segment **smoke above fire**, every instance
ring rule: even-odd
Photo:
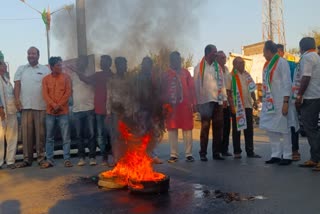
[[[127,58],[129,66],[134,66],[140,63],[141,59],[151,52],[156,53],[161,49],[177,50],[186,55],[190,53],[193,41],[197,40],[197,35],[199,23],[199,16],[196,15],[199,8],[206,1],[196,0],[119,0],[96,0],[92,1],[86,1],[86,21],[88,48],[88,54],[108,54],[114,57],[119,56],[123,56]],[[57,13],[53,18],[52,25],[52,35],[59,45],[59,49],[62,53],[65,59],[77,57],[76,13],[74,7],[73,11]]]

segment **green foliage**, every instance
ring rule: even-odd
[[[166,48],[162,48],[164,49],[160,49],[158,53],[150,52],[150,56],[153,61],[155,70],[161,71],[165,71],[168,70],[169,66],[169,56],[171,52],[172,51]],[[182,63],[182,67],[185,68],[191,67],[193,62],[193,56],[194,55],[190,54],[186,57],[181,56]]]

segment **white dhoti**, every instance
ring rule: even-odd
[[[288,133],[283,133],[267,131],[267,134],[269,138],[269,140],[271,144],[271,157],[274,158],[280,158],[292,160],[292,151],[291,136],[291,132],[292,131],[288,130]]]

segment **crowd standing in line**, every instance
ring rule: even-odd
[[[152,91],[152,96],[161,96],[164,103],[171,106],[166,118],[166,128],[168,132],[170,147],[169,163],[178,162],[178,129],[182,129],[185,146],[185,160],[192,163],[195,159],[192,154],[193,136],[193,113],[199,112],[201,116],[200,147],[200,161],[208,161],[207,154],[210,127],[212,121],[212,159],[221,161],[232,154],[228,151],[230,127],[232,128],[233,157],[240,160],[242,151],[240,141],[241,131],[244,131],[246,154],[248,158],[261,158],[254,150],[253,135],[253,111],[258,105],[255,93],[256,85],[251,76],[245,69],[245,62],[240,56],[233,59],[233,67],[230,73],[226,65],[226,57],[223,51],[217,51],[216,45],[208,44],[204,50],[204,56],[195,68],[194,78],[182,67],[180,53],[175,51],[170,54],[168,70],[159,74],[153,71],[153,63],[151,57],[145,57],[141,64],[141,70],[136,76],[134,84],[129,81],[131,73],[127,71],[127,60],[123,57],[115,58],[116,73],[111,72],[112,58],[108,55],[103,55],[100,62],[101,72],[97,72],[89,76],[88,56],[79,56],[76,67],[70,75],[64,74],[62,66],[63,60],[59,57],[50,57],[48,66],[38,64],[40,53],[36,47],[30,47],[27,52],[28,63],[19,67],[14,77],[14,89],[5,73],[7,69],[6,64],[0,60],[0,116],[2,123],[0,127],[0,168],[6,163],[8,169],[32,166],[34,147],[37,154],[37,162],[41,168],[48,168],[55,165],[53,157],[55,138],[55,129],[59,128],[61,133],[63,149],[64,167],[73,167],[70,158],[70,142],[69,105],[72,104],[72,109],[79,160],[77,166],[83,166],[87,163],[85,149],[87,144],[89,151],[89,165],[93,166],[97,164],[95,148],[99,147],[102,155],[101,164],[113,167],[122,154],[117,126],[117,121],[127,117],[133,117],[142,122],[141,130],[150,128],[152,124],[143,124],[144,120],[151,111],[148,102],[149,97],[145,97],[143,90]],[[266,62],[261,73],[263,78],[262,89],[262,107],[260,119],[260,128],[267,131],[271,148],[271,158],[264,163],[269,164],[289,165],[293,161],[300,160],[298,131],[299,127],[298,116],[299,114],[310,145],[310,159],[304,162],[300,167],[309,167],[316,171],[320,171],[320,130],[318,126],[318,120],[320,108],[320,49],[316,54],[316,46],[314,38],[306,37],[299,42],[301,57],[298,65],[283,59],[284,47],[271,41],[266,41],[263,52]],[[15,154],[17,146],[18,126],[16,113],[21,112],[21,119],[23,150],[23,161],[15,165]],[[140,106],[130,104],[130,90],[135,90]],[[154,150],[149,152],[155,163],[163,163]]]

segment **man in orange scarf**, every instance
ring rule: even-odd
[[[210,44],[205,47],[205,55],[199,64],[195,67],[195,73],[194,77],[196,92],[198,107],[201,117],[200,152],[199,152],[201,161],[208,161],[207,156],[207,149],[209,137],[210,124],[212,120],[213,125],[212,132],[213,136],[212,139],[212,147],[213,159],[218,160],[225,160],[221,155],[221,147],[223,131],[223,106],[227,107],[227,99],[224,80],[223,79],[223,72],[221,68],[216,60],[217,52],[216,46]]]
[[[256,98],[255,93],[256,86],[251,76],[245,69],[245,64],[244,60],[240,57],[236,57],[233,61],[233,69],[226,85],[232,116],[232,133],[234,152],[234,158],[240,159],[242,150],[241,149],[240,142],[241,130],[245,131],[244,132],[245,140],[245,146],[247,157],[252,158],[261,158],[260,156],[254,153],[253,136],[253,128],[252,107],[257,108],[257,102]],[[252,105],[252,100],[254,101]]]
[[[313,171],[320,171],[320,130],[318,124],[320,109],[320,87],[319,83],[320,79],[320,58],[315,51],[316,47],[314,38],[308,37],[302,38],[299,44],[300,48],[301,56],[299,69],[297,72],[296,79],[294,82],[297,94],[294,94],[295,101],[296,107],[301,110],[301,119],[311,148],[310,153],[311,156],[309,160],[300,165],[302,167],[315,167]]]

